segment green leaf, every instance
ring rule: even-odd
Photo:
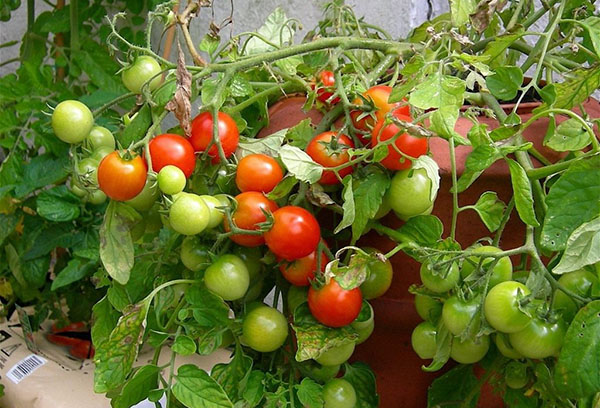
[[[374,373],[366,364],[360,362],[356,362],[351,364],[346,363],[344,366],[345,372],[343,378],[344,379],[352,384],[357,394],[357,402],[354,408],[377,408],[379,405],[379,396],[377,393],[376,381]]]
[[[568,238],[574,230],[584,223],[597,217],[600,209],[600,183],[600,157],[594,157],[587,160],[582,160],[575,163],[553,184],[546,198],[547,211],[542,230],[540,241],[543,248],[552,251],[559,251],[565,249]]]
[[[554,108],[570,109],[582,103],[595,91],[600,87],[600,65],[596,64],[586,68],[578,68],[563,74],[564,81],[555,84],[556,99],[552,105]],[[542,112],[549,108],[549,104],[545,103],[534,110],[534,113]]]
[[[252,369],[253,361],[249,356],[245,355],[242,348],[237,344],[233,359],[227,364],[218,364],[213,367],[211,371],[211,375],[222,387],[232,401],[237,401],[241,395],[242,388],[240,385],[247,376],[249,376]]]
[[[516,97],[518,91],[523,81],[523,73],[519,67],[513,66],[508,66],[506,67],[500,67],[496,69],[494,74],[486,77],[486,84],[491,93],[500,100],[508,101]]]
[[[477,385],[478,381],[474,374],[472,365],[459,365],[433,381],[428,391],[428,400],[427,407],[432,408],[440,406],[457,408],[459,407],[469,407],[473,408],[477,406],[478,394],[474,395],[468,405],[461,404],[465,399]],[[447,404],[455,401],[459,402],[452,404]]]
[[[296,360],[300,362],[320,357],[324,352],[330,349],[341,346],[354,341],[358,338],[358,335],[351,326],[346,326],[339,328],[333,328],[322,325],[311,314],[307,303],[303,303],[296,308],[294,312],[294,323],[292,326],[296,334],[297,344]]]
[[[421,109],[425,109],[447,107],[455,107],[459,108],[462,106],[464,99],[463,95],[465,91],[465,82],[461,79],[454,76],[446,75],[442,75],[437,72],[427,77],[425,81],[421,82],[411,94],[409,98],[410,104]]]
[[[4,241],[13,233],[18,222],[17,216],[13,214],[0,214],[0,246],[3,245]]]
[[[158,385],[158,376],[161,370],[157,365],[144,365],[125,383],[119,395],[113,398],[111,402],[112,408],[129,408],[148,398],[150,391],[156,389]]]
[[[138,349],[143,339],[150,302],[149,299],[145,301],[128,307],[107,340],[96,347],[96,352],[94,358],[94,362],[96,366],[94,377],[94,391],[98,393],[105,393],[122,385],[130,372],[138,354]]]
[[[530,182],[525,171],[516,161],[506,158],[508,163],[511,176],[511,182],[514,194],[515,204],[518,213],[522,221],[531,226],[536,227],[540,225],[536,218],[534,208],[534,204],[532,190]]]
[[[322,389],[323,387],[310,378],[304,378],[300,383],[295,386],[297,393],[298,398],[303,406],[309,408],[322,408],[324,403],[322,393],[323,393]]]
[[[311,119],[308,118],[301,121],[296,125],[288,129],[286,133],[286,138],[292,146],[297,147],[301,149],[305,149],[310,141],[313,137],[313,129]]]
[[[215,100],[217,88],[219,84],[223,81],[223,77],[219,78],[207,79],[202,82],[201,95],[202,104],[207,105],[214,104],[218,109],[222,106],[224,102],[227,97],[228,91],[226,86],[224,92],[221,92],[218,99]]]
[[[72,55],[74,61],[89,78],[91,82],[99,88],[111,92],[117,92],[124,93],[125,91],[121,81],[120,76],[115,75],[116,70],[106,71],[104,67],[99,63],[95,56],[83,49]]]
[[[58,289],[80,280],[87,276],[91,271],[95,264],[77,258],[73,258],[68,262],[67,266],[60,271],[52,283],[51,290],[54,291]]]
[[[547,146],[556,151],[577,151],[583,149],[591,143],[591,139],[590,135],[579,120],[572,118],[559,124],[556,128],[555,132],[549,134],[544,141],[544,145]]]
[[[265,378],[265,373],[261,371],[257,370],[253,370],[249,375],[246,384],[246,386],[243,391],[243,397],[245,401],[249,404],[251,408],[257,407],[264,395],[264,386],[263,382]]]
[[[600,262],[600,217],[597,217],[592,220],[583,224],[573,231],[567,241],[565,251],[558,265],[553,269],[553,273],[558,274],[563,274],[580,269],[588,265],[592,265]]]
[[[560,394],[567,398],[581,398],[595,395],[600,389],[600,372],[598,368],[600,364],[600,325],[600,301],[596,300],[589,303],[580,309],[567,331],[561,351],[556,365],[554,378],[556,387]]]
[[[357,186],[353,193],[355,211],[354,221],[352,224],[352,240],[355,241],[363,234],[369,220],[373,219],[381,206],[385,193],[390,185],[391,181],[385,172],[371,172],[363,179],[357,180]]]
[[[496,192],[488,192],[483,193],[475,204],[473,209],[477,212],[484,223],[490,232],[494,232],[499,228],[506,206],[503,201],[499,200]]]
[[[173,344],[172,349],[175,353],[185,356],[194,354],[196,351],[196,345],[195,341],[191,338],[185,335],[178,335],[175,339]]]
[[[148,104],[145,104],[137,113],[123,132],[118,133],[118,141],[122,147],[128,148],[131,144],[140,140],[144,137],[148,129],[152,123],[152,117],[151,110]]]
[[[288,18],[282,8],[278,7],[267,17],[267,19],[263,25],[256,31],[263,38],[270,42],[268,43],[257,37],[252,37],[247,43],[245,49],[245,55],[252,55],[267,52],[286,45],[290,44],[293,38],[295,31],[292,26],[288,24]]]
[[[50,260],[48,257],[40,257],[22,264],[22,270],[23,276],[28,285],[29,288],[41,288],[46,282],[46,278],[47,278]]]
[[[435,243],[440,240],[443,232],[443,225],[438,217],[431,215],[418,215],[420,216],[412,217],[406,221],[398,231],[398,232],[406,242],[412,242],[420,246],[428,246]]]
[[[44,190],[37,198],[36,202],[37,206],[37,211],[40,216],[54,222],[59,222],[70,221],[80,216],[80,202],[79,198],[69,191],[66,185],[60,185],[48,190]]]
[[[130,220],[121,214],[118,209],[130,208],[125,205],[111,200],[107,208],[103,223],[100,229],[100,257],[105,268],[109,275],[118,282],[125,285],[129,279],[131,269],[134,264],[134,251],[133,244],[128,224]]]
[[[29,250],[23,254],[23,260],[27,261],[49,253],[53,249],[57,247],[68,248],[72,248],[81,243],[85,238],[85,234],[80,231],[74,232],[71,224],[64,223],[66,224],[53,224],[44,228],[36,237]]]
[[[488,57],[488,64],[493,67],[496,67],[504,63],[504,58],[500,58],[505,56],[507,48],[524,35],[524,31],[521,27],[518,30],[512,33],[498,36],[494,40],[487,44],[485,49],[482,55]]]
[[[240,75],[236,75],[232,80],[229,88],[231,96],[236,98],[240,98],[250,96],[254,94],[254,91],[250,82],[244,77]]]
[[[465,25],[469,20],[469,16],[475,12],[477,8],[477,0],[450,0],[451,19],[453,26],[457,27],[461,27]]]
[[[592,43],[597,56],[600,57],[600,17],[595,16],[591,16],[579,22],[581,25],[587,29]]]
[[[267,194],[267,198],[271,200],[278,200],[288,195],[298,182],[296,178],[292,176],[286,176],[279,182],[271,192]]]
[[[177,380],[172,387],[172,392],[178,400],[188,408],[216,408],[220,407],[229,408],[233,408],[233,404],[219,384],[204,371],[192,364],[187,364],[179,367],[176,377]]]
[[[430,200],[433,202],[436,198],[439,187],[440,182],[439,167],[437,163],[431,157],[426,155],[422,155],[413,161],[412,169],[425,169],[427,176],[431,181]]]
[[[17,252],[13,245],[9,243],[4,247],[8,263],[9,268],[14,277],[21,286],[27,287],[27,283],[23,275],[21,261]]]
[[[16,197],[20,198],[25,196],[39,188],[54,184],[66,178],[68,175],[69,160],[67,156],[59,158],[54,158],[47,153],[40,156],[34,157],[28,164],[24,166],[24,174],[22,182],[16,187],[15,192]]]
[[[219,38],[209,34],[206,34],[202,39],[198,47],[200,51],[203,51],[212,56],[214,53],[218,48],[220,44],[220,40]]]
[[[196,285],[189,287],[185,294],[185,299],[190,305],[194,318],[199,325],[203,327],[218,327],[227,325],[229,320],[229,308],[220,297],[211,292],[203,285]]]
[[[355,218],[355,202],[353,192],[353,188],[352,177],[353,176],[349,175],[343,178],[343,183],[344,187],[342,196],[344,201],[342,207],[343,211],[343,215],[342,219],[337,227],[335,228],[334,233],[335,234],[347,227],[353,225]]]
[[[119,314],[111,305],[106,295],[99,302],[94,305],[92,310],[93,316],[93,325],[91,331],[92,341],[95,347],[99,347],[102,343],[108,339],[113,329],[117,324],[119,318]]]
[[[273,157],[277,157],[285,138],[286,130],[282,130],[266,137],[258,139],[241,137],[236,152],[236,157],[241,158],[251,154],[264,154]]]
[[[289,145],[284,145],[280,150],[279,154],[282,161],[288,170],[296,179],[312,184],[316,183],[321,177],[323,170],[322,166],[314,162],[311,157],[299,148]]]
[[[434,372],[440,370],[446,363],[449,360],[453,338],[453,336],[446,327],[442,319],[441,318],[437,325],[436,344],[436,352],[431,362],[428,366],[423,365],[422,367],[423,371],[430,372]]]
[[[430,130],[434,132],[439,136],[447,140],[453,139],[461,144],[465,144],[464,138],[463,138],[454,130],[459,114],[459,109],[455,106],[444,106],[433,112],[430,118],[431,123]]]

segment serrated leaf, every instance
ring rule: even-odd
[[[423,371],[430,372],[434,372],[440,370],[446,363],[449,360],[453,338],[452,335],[446,327],[441,318],[437,325],[436,338],[436,351],[431,363],[427,366],[423,365],[422,367]]]
[[[316,183],[321,177],[323,170],[322,166],[314,162],[310,156],[298,148],[290,145],[284,145],[280,150],[279,154],[282,161],[288,170],[296,179],[312,184]]]
[[[80,216],[80,202],[79,198],[69,191],[65,185],[61,185],[41,192],[36,201],[38,215],[51,221],[58,222],[70,221]]]
[[[591,143],[591,139],[590,135],[579,120],[572,118],[559,124],[554,131],[547,136],[544,141],[544,145],[547,146],[556,151],[577,151],[583,149]]]
[[[100,229],[100,257],[104,267],[110,276],[118,282],[125,285],[129,279],[130,272],[134,264],[134,251],[133,244],[127,219],[118,211],[119,206],[127,207],[124,205],[111,200],[107,208],[103,223]]]
[[[297,393],[298,398],[303,406],[309,408],[322,408],[324,403],[322,395],[322,386],[313,380],[309,378],[304,378],[300,383],[295,386]]]
[[[381,172],[371,172],[363,179],[361,179],[353,193],[355,205],[355,212],[354,221],[352,224],[352,241],[358,240],[363,233],[369,221],[374,218],[380,208],[385,194],[390,185],[391,181],[385,173]]]
[[[286,130],[284,129],[263,138],[258,139],[241,137],[236,152],[236,156],[240,159],[250,154],[265,154],[272,157],[277,157],[285,138]]]
[[[144,104],[131,121],[125,128],[124,131],[117,134],[118,141],[122,147],[128,147],[133,143],[143,138],[148,130],[152,123],[152,117],[151,110],[148,104]]]
[[[278,200],[288,195],[298,182],[296,178],[292,176],[286,176],[279,182],[271,192],[267,194],[267,198],[271,200]]]
[[[443,224],[438,217],[431,215],[421,215],[412,217],[406,221],[398,231],[398,234],[400,234],[406,242],[413,242],[420,246],[428,246],[435,243],[440,240],[443,232]]]
[[[503,201],[499,200],[496,192],[485,192],[480,197],[474,206],[474,210],[478,213],[480,217],[490,232],[494,232],[499,228],[506,206]]]
[[[137,370],[133,376],[125,383],[119,395],[113,398],[110,405],[114,408],[129,408],[146,399],[149,395],[150,391],[155,389],[158,385],[158,376],[161,370],[157,365],[144,365]]]
[[[595,91],[600,87],[600,65],[596,64],[590,67],[581,67],[562,74],[564,78],[564,82],[555,83],[556,98],[551,107],[563,109],[571,109],[583,102]],[[534,113],[545,111],[551,105],[545,103],[534,110]]]
[[[243,352],[243,349],[237,344],[233,359],[227,364],[218,364],[213,367],[211,371],[211,375],[222,387],[232,401],[237,401],[242,394],[240,385],[245,378],[249,375],[253,365],[253,360]]]
[[[587,29],[592,43],[597,56],[600,56],[600,17],[595,16],[591,16],[579,22],[581,25]]]
[[[511,182],[513,189],[516,209],[522,221],[531,226],[536,227],[540,225],[536,218],[534,207],[532,188],[530,182],[524,169],[515,161],[511,159],[506,159],[508,163],[511,176]]]
[[[424,81],[419,84],[409,97],[410,104],[418,108],[425,109],[446,107],[453,106],[459,108],[463,103],[464,99],[463,95],[465,90],[466,84],[462,79],[448,75],[442,75],[437,72],[427,77]]]
[[[24,166],[23,178],[17,186],[15,190],[15,194],[17,198],[23,197],[39,188],[54,184],[66,178],[68,174],[69,160],[67,156],[58,158],[54,158],[48,153],[35,157],[29,163]]]
[[[353,189],[352,176],[348,175],[343,179],[344,188],[342,196],[344,201],[342,207],[343,211],[343,215],[342,219],[334,231],[334,235],[335,234],[347,227],[352,225],[355,219],[355,205]]]
[[[291,128],[287,129],[286,138],[292,146],[295,146],[301,149],[305,149],[310,141],[313,137],[314,129],[313,131],[312,123],[310,118],[301,121],[297,124]]]
[[[354,408],[377,408],[379,405],[379,396],[377,392],[375,373],[365,364],[360,362],[356,362],[351,364],[345,364],[345,371],[343,379],[344,379],[352,384],[357,395],[357,402]]]
[[[243,397],[246,402],[250,405],[250,408],[254,408],[260,403],[264,396],[264,386],[263,382],[265,378],[265,373],[261,371],[257,370],[253,370],[249,375],[246,382],[246,386],[243,391]]]
[[[496,69],[494,74],[486,77],[486,84],[491,93],[500,100],[508,101],[516,97],[518,91],[523,81],[523,73],[519,67],[513,66],[507,66],[505,67],[500,67]]]
[[[565,251],[558,265],[553,269],[553,273],[558,274],[563,274],[580,269],[588,265],[592,265],[600,262],[600,217],[597,217],[592,220],[583,224],[573,231],[567,241]]]
[[[431,408],[444,405],[453,406],[446,404],[455,401],[464,401],[476,386],[478,382],[477,378],[474,374],[472,365],[459,365],[433,381],[428,391],[427,401],[427,407]],[[477,406],[478,396],[474,395],[468,405],[464,405],[465,408],[468,407],[473,408]]]
[[[73,258],[68,263],[66,267],[59,271],[51,286],[51,290],[54,291],[58,289],[80,280],[87,276],[91,272],[95,265],[94,263],[90,263],[77,258]]]
[[[293,38],[295,30],[288,24],[288,18],[282,8],[277,7],[267,18],[264,24],[257,31],[260,36],[268,41],[270,42],[268,43],[257,37],[252,37],[247,43],[245,49],[245,55],[252,55],[271,51],[277,47],[281,47],[290,43]]]
[[[453,26],[457,27],[461,27],[465,25],[469,20],[469,16],[475,12],[477,8],[477,0],[450,0],[450,4],[451,18]]]
[[[233,408],[233,404],[219,384],[204,371],[192,364],[187,364],[179,367],[176,377],[176,381],[172,388],[172,392],[178,400],[188,408]]]
[[[188,336],[184,335],[180,335],[176,337],[172,347],[172,349],[175,353],[186,356],[194,354],[196,351],[196,344],[194,340]]]
[[[95,347],[99,347],[102,343],[108,339],[113,329],[117,324],[119,318],[119,314],[111,305],[106,295],[99,302],[94,305],[92,310],[94,323],[91,329],[92,342]]]

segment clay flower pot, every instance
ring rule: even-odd
[[[391,260],[394,270],[394,276],[391,288],[381,297],[371,301],[375,314],[375,329],[369,340],[357,347],[353,359],[367,362],[377,375],[377,382],[382,408],[395,408],[399,406],[407,408],[421,408],[427,406],[427,388],[435,378],[452,366],[450,362],[442,372],[430,373],[422,371],[421,366],[427,362],[420,359],[412,349],[410,339],[413,328],[422,321],[414,308],[413,297],[408,291],[410,285],[420,283],[419,263],[400,251]],[[443,222],[446,234],[450,230],[452,214],[451,175],[448,142],[440,138],[431,138],[430,151],[440,168],[441,182],[433,213]],[[507,203],[513,195],[508,167],[504,161],[500,160],[486,170],[470,188],[459,195],[460,206],[474,204],[483,192],[496,191],[500,199]],[[315,109],[308,112],[301,111],[305,100],[301,97],[291,97],[278,102],[269,109],[270,124],[259,132],[259,137],[268,135],[278,130],[291,127],[309,117],[316,126],[324,115]],[[456,239],[465,248],[479,239],[491,235],[475,211],[465,211],[460,214]],[[533,143],[537,150],[553,162],[560,159],[561,155],[544,147],[543,142],[549,122],[548,118],[541,118],[525,130],[523,138]],[[525,228],[514,210],[504,231],[500,246],[504,248],[515,248],[523,243]],[[395,246],[394,242],[372,231],[359,240],[359,245],[376,247],[384,253]],[[487,387],[483,391],[486,396],[480,399],[480,407],[498,408],[502,406],[502,400]],[[471,146],[457,146],[456,151],[457,170],[459,177],[464,170],[464,163],[471,150]],[[584,105],[591,117],[600,117],[600,102],[590,99]],[[540,103],[521,104],[519,113],[524,124],[532,115],[531,110]],[[472,122],[461,117],[456,124],[456,131],[465,136],[472,126]],[[399,227],[404,223],[391,214],[382,219],[385,224],[393,228]],[[497,127],[499,122],[491,118],[481,117],[479,122],[488,124],[490,129]],[[513,106],[507,105],[506,110],[510,110]],[[566,120],[557,116],[557,121]]]

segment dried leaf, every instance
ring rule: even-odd
[[[173,97],[164,108],[167,110],[174,113],[177,119],[178,119],[186,137],[191,136],[191,123],[190,119],[191,115],[191,83],[192,77],[185,65],[185,57],[179,42],[178,45],[178,57],[176,75],[177,88]]]

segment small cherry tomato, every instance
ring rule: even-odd
[[[536,316],[525,328],[520,331],[509,334],[509,340],[514,349],[525,357],[533,359],[541,359],[558,355],[563,344],[565,335],[567,330],[567,326],[562,318],[555,321],[546,321]]]
[[[276,350],[283,345],[288,335],[288,323],[284,315],[276,309],[262,304],[261,306],[255,308],[246,315],[243,321],[242,331],[244,340],[247,345],[253,349],[260,352],[271,352]]]
[[[527,365],[525,364],[513,361],[507,364],[505,368],[505,381],[507,386],[514,389],[520,389],[524,387],[529,381],[527,373]]]
[[[356,406],[357,400],[356,391],[350,382],[340,378],[334,378],[323,386],[323,408],[352,408]]]
[[[198,272],[207,268],[212,263],[209,255],[208,246],[202,244],[200,240],[195,236],[188,236],[183,241],[181,246],[180,255],[181,260],[185,267],[194,272]]]
[[[241,299],[247,291],[250,283],[249,273],[242,259],[232,254],[228,254],[218,257],[206,270],[204,276],[205,285],[210,291],[220,296],[225,300],[230,301]]]
[[[421,359],[431,359],[434,357],[437,348],[436,343],[437,329],[431,322],[425,321],[416,326],[411,335],[411,344],[413,349]]]
[[[293,285],[298,286],[308,286],[313,278],[314,279],[317,268],[317,249],[310,254],[306,256],[290,262],[282,261],[280,264],[279,269],[285,279]],[[323,273],[328,262],[328,258],[324,251],[321,253],[321,270]]]
[[[420,276],[425,287],[434,292],[439,293],[447,292],[455,287],[458,283],[460,279],[460,274],[458,266],[456,263],[452,263],[449,269],[445,271],[440,271],[439,275],[434,273],[428,262],[424,262],[421,266],[420,271]]]
[[[94,122],[93,115],[87,106],[80,102],[75,100],[67,100],[58,104],[52,113],[51,124],[55,134],[58,138],[64,142],[73,144],[82,142],[89,134],[92,129]]]
[[[315,217],[309,212],[303,208],[295,206],[286,206],[276,210],[273,214],[273,224],[270,230],[264,232],[265,243],[275,255],[289,261],[295,260],[309,255],[316,250],[320,239],[320,227]]]
[[[389,189],[387,193],[391,207],[400,219],[407,219],[419,215],[423,215],[432,207],[434,202],[431,198],[431,192],[433,184],[425,169],[420,168],[418,169],[408,169],[396,172],[393,177]],[[437,190],[433,196],[435,200]]]
[[[217,198],[213,196],[207,195],[201,195],[200,197],[204,200],[210,211],[210,217],[209,222],[207,228],[214,228],[223,222],[224,216],[223,212],[217,208],[223,206],[223,203]]]
[[[204,200],[198,195],[183,192],[177,195],[174,202],[169,209],[169,221],[172,228],[177,232],[184,235],[195,235],[205,230],[208,225],[210,217],[210,211]]]
[[[185,138],[179,135],[173,134],[162,134],[153,138],[149,144],[150,155],[152,160],[152,167],[155,172],[159,172],[164,167],[168,165],[172,165],[177,167],[182,170],[186,177],[190,177],[195,168],[196,160],[194,152],[194,148],[190,142]]]
[[[87,142],[91,150],[97,150],[101,148],[109,148],[111,151],[115,149],[115,139],[112,133],[107,128],[100,126],[94,126],[91,130],[87,137]]]
[[[406,102],[399,102],[391,104],[388,101],[393,88],[385,85],[377,85],[370,88],[363,93],[364,98],[371,101],[374,106],[375,120],[372,116],[367,115],[360,119],[359,118],[363,113],[363,111],[352,111],[351,114],[355,128],[364,131],[371,130],[377,121],[383,120],[388,113],[394,109],[403,114],[410,117],[410,110],[409,105],[399,106]],[[363,98],[357,98],[352,102],[356,105],[363,105]],[[366,144],[369,142],[366,138],[363,141],[361,137],[361,141]]]
[[[416,310],[419,316],[424,320],[435,322],[441,316],[442,312],[443,306],[441,302],[431,297],[426,295],[416,294],[414,299],[415,305]]]
[[[274,213],[278,208],[276,203],[266,198],[262,193],[256,192],[244,192],[235,197],[237,204],[236,210],[232,215],[232,219],[234,223],[238,228],[248,230],[258,230],[257,224],[265,222],[267,218],[263,211]],[[265,239],[263,235],[235,234],[230,236],[231,240],[240,245],[248,247],[255,247],[265,243]],[[226,232],[231,230],[225,218],[224,224]]]
[[[520,299],[531,294],[530,290],[523,284],[513,281],[506,281],[498,284],[491,289],[486,296],[484,304],[484,312],[486,319],[491,326],[497,330],[504,333],[514,333],[523,330],[531,321],[531,317],[520,309]]]
[[[340,327],[345,326],[353,322],[360,313],[362,305],[362,294],[359,288],[348,290],[343,289],[333,277],[327,284],[318,289],[310,287],[308,294],[308,305],[312,314],[318,321],[327,326],[334,327]]]
[[[329,103],[333,105],[337,104],[340,100],[340,98],[336,97],[331,100],[329,99],[335,94],[335,76],[333,72],[329,70],[322,70],[318,75],[319,80],[316,86],[317,99],[325,103]],[[313,89],[315,87],[313,84]]]
[[[512,264],[509,257],[501,257],[496,263],[491,273],[489,281],[488,288],[491,288],[501,282],[512,280]],[[461,275],[463,279],[472,274],[477,268],[481,261],[481,270],[485,273],[489,267],[488,265],[492,263],[495,259],[491,258],[481,258],[477,256],[471,256],[464,261],[461,271]],[[499,248],[494,246],[481,246],[474,249],[473,251],[477,253],[497,253],[503,251]]]
[[[364,298],[367,299],[373,299],[381,296],[388,290],[391,285],[393,276],[393,270],[391,262],[387,258],[384,262],[377,258],[377,259],[371,257],[367,263],[368,273],[365,281],[361,284],[360,288]],[[366,247],[362,249],[370,254],[374,254],[380,251],[374,248]],[[354,264],[351,260],[350,265]]]
[[[463,364],[472,364],[481,360],[487,353],[490,343],[489,336],[483,336],[475,340],[468,339],[461,341],[459,337],[454,337],[452,343],[450,357],[457,362]]]
[[[365,301],[362,307],[358,317],[351,323],[352,329],[353,327],[359,336],[356,340],[357,345],[361,344],[367,340],[373,332],[374,328],[374,312],[371,305]]]
[[[104,158],[100,163],[98,170],[98,181],[100,189],[110,198],[117,201],[126,201],[131,199],[138,195],[143,189],[146,183],[147,171],[146,162],[138,155],[129,151],[115,151]]]
[[[576,271],[567,273],[561,276],[558,281],[562,286],[580,296],[586,297],[590,295],[593,286],[598,284],[598,280],[595,274],[583,269],[581,269]],[[559,289],[556,289],[552,305],[553,309],[561,312],[563,319],[567,322],[571,322],[575,316],[578,310],[578,308],[574,301],[567,295]]]
[[[238,188],[241,192],[254,191],[268,193],[283,179],[283,172],[281,167],[276,160],[269,156],[262,154],[251,154],[242,158],[238,164],[235,181]]]
[[[161,84],[161,75],[160,77],[161,68],[158,62],[153,58],[145,55],[137,57],[133,63],[122,71],[122,80],[125,87],[133,93],[138,94],[142,93],[142,88],[149,80],[148,87],[151,92]]]
[[[164,166],[159,172],[157,179],[159,189],[165,194],[170,195],[174,195],[182,192],[185,187],[186,183],[186,177],[184,173],[180,168],[173,165]]]
[[[219,163],[220,159],[217,145],[213,141],[213,120],[211,112],[204,112],[195,117],[192,123],[192,128],[190,141],[196,152],[200,151],[202,152],[208,149],[208,154],[212,159],[213,164]],[[226,158],[228,158],[236,150],[239,140],[239,130],[233,118],[224,112],[218,112],[218,136]]]
[[[454,295],[447,299],[444,303],[442,311],[442,318],[445,325],[452,334],[459,337],[468,327],[475,318],[478,311],[479,311],[480,297],[473,297],[472,299],[464,300],[459,299],[458,296]]]
[[[315,136],[309,143],[306,149],[306,153],[317,163],[325,167],[334,167],[342,165],[346,163],[351,159],[346,149],[353,148],[354,144],[348,136],[341,134],[338,136],[337,132],[329,131]],[[320,184],[329,185],[338,184],[340,181],[332,170],[324,170],[319,182]],[[353,168],[349,166],[338,171],[340,178],[344,178],[347,175],[353,172]]]
[[[333,347],[329,349],[322,353],[319,357],[315,359],[318,363],[324,366],[332,366],[342,364],[348,360],[352,355],[354,351],[355,347],[355,342],[349,342],[339,346]]]
[[[147,211],[151,209],[159,195],[158,187],[156,183],[152,180],[148,179],[145,184],[141,192],[131,199],[125,202],[130,206],[139,211]]]

